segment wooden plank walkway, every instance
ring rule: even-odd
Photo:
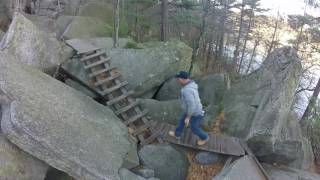
[[[241,156],[245,155],[245,151],[243,147],[241,146],[240,141],[236,138],[227,136],[210,134],[209,133],[210,139],[208,143],[202,146],[198,146],[196,143],[198,139],[198,137],[192,133],[192,131],[188,128],[184,129],[184,131],[179,140],[171,136],[167,133],[171,130],[175,130],[175,126],[165,123],[160,123],[156,125],[159,129],[161,132],[161,137],[165,141],[175,144],[195,149],[218,153],[223,154],[237,156]]]
[[[85,42],[85,40],[77,39],[70,39],[72,40],[68,40],[67,39],[66,44],[70,46],[75,50],[76,50],[77,54],[87,53],[93,51],[100,49],[90,44]]]

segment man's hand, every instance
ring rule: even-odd
[[[188,127],[190,122],[191,117],[188,116],[186,117],[184,123],[185,121],[185,127]]]

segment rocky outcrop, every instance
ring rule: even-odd
[[[81,2],[85,2],[87,1],[75,0],[21,0],[17,1],[13,0],[2,0],[5,4],[8,11],[9,16],[12,17],[15,11],[24,12],[30,14],[34,14],[40,16],[44,16],[52,18],[55,18],[60,15],[76,15],[76,14],[81,3]]]
[[[51,73],[55,71],[56,66],[60,64],[71,57],[71,49],[63,45],[53,36],[49,35],[43,31],[42,31],[29,20],[22,15],[23,14],[16,13],[10,27],[1,43],[1,49],[7,53],[11,54],[18,60],[22,63],[38,68],[46,72]]]
[[[256,164],[254,160],[249,156],[245,156],[235,161],[229,166],[225,168],[215,177],[214,176],[214,180],[234,180],[232,179],[241,180],[265,180],[265,178],[262,173],[258,166]]]
[[[112,27],[103,21],[102,22],[99,18],[91,17],[87,17],[75,16],[72,20],[72,21],[68,26],[66,30],[62,35],[64,39],[84,38],[101,37],[108,37],[112,36]]]
[[[134,89],[137,97],[150,92],[154,93],[161,84],[167,79],[173,76],[178,71],[182,69],[188,69],[190,65],[192,49],[183,43],[178,41],[164,43],[158,42],[143,44],[143,49],[113,49],[108,51],[108,55],[112,58],[111,62],[112,66],[119,68],[120,71],[123,76],[129,83],[130,89]],[[89,80],[87,74],[84,69],[82,64],[76,58],[74,60],[64,64],[63,68],[76,77],[84,82],[89,86],[93,86]]]
[[[108,0],[106,1],[90,1],[79,8],[79,16],[92,17],[97,18],[106,23],[112,27],[113,27],[113,5],[112,1],[107,2]],[[119,23],[119,35],[121,38],[124,34],[126,36],[128,33],[128,26],[125,15],[127,13],[124,11],[120,11],[120,19],[121,19]]]
[[[277,167],[266,164],[263,164],[263,166],[271,179],[274,180],[318,180],[320,179],[320,175],[319,174],[311,173],[307,171],[304,171],[292,168],[282,167]]]
[[[188,169],[188,161],[186,156],[173,148],[172,146],[164,144],[159,144],[161,145],[148,145],[143,147],[139,152],[139,156],[141,161],[143,165],[147,167],[155,170],[155,175],[157,178],[169,180],[183,180],[186,178]]]
[[[294,95],[299,80],[301,69],[301,65],[296,52],[293,48],[288,47],[284,47],[274,51],[265,61],[260,69],[248,76],[242,79],[232,87],[225,95],[223,103],[225,107],[225,114],[224,129],[228,134],[239,137],[246,138],[251,148],[259,159],[265,161],[289,165],[295,161],[299,160],[301,168],[307,168],[312,164],[301,163],[307,159],[310,159],[310,153],[306,152],[308,146],[303,139],[298,125],[296,120],[289,120],[291,109],[293,103]]]
[[[151,99],[140,99],[141,104],[144,109],[148,109],[148,117],[149,115],[152,120],[155,120],[159,122],[164,122],[169,123],[173,125],[176,125],[178,122],[181,111],[180,108],[180,104],[179,100],[163,101],[159,101]]]
[[[79,12],[79,16],[90,17],[94,17],[100,19],[100,20],[105,22],[110,25],[114,24],[113,23],[113,7],[112,3],[102,2],[89,2],[80,7]]]
[[[20,148],[38,158],[50,165],[69,174],[77,179],[95,179],[99,180],[110,179],[119,179],[118,170],[122,166],[123,161],[130,149],[130,142],[128,141],[127,128],[113,113],[110,109],[97,103],[90,98],[69,87],[45,74],[29,66],[22,65],[9,55],[0,54],[0,104],[3,109],[1,123],[1,127],[6,137]]]
[[[49,166],[41,161],[24,152],[11,143],[7,140],[5,138],[2,133],[1,135],[0,133],[0,179],[5,180],[31,180],[29,179],[36,180],[42,180],[45,178],[47,170]]]
[[[222,74],[218,74],[216,75],[208,75],[198,78],[195,79],[195,80],[199,87],[199,93],[201,100],[204,105],[214,104],[218,104],[222,101],[224,93],[227,88],[228,81],[228,77]],[[177,82],[175,78],[169,79],[171,80],[166,81],[157,94],[156,97],[157,100],[165,101],[166,100],[178,99],[180,95],[180,91],[181,87],[180,86]]]

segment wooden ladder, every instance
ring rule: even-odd
[[[100,49],[90,49],[92,50],[78,52],[81,61],[84,65],[84,69],[88,71],[90,79],[94,82],[93,85],[96,91],[107,100],[105,104],[111,108],[119,118],[123,120],[124,124],[128,126],[130,135],[131,134],[139,139],[141,145],[149,144],[157,138],[160,133],[160,131],[154,128],[155,122],[150,120],[146,118],[148,111],[141,108],[139,101],[132,97],[133,91],[128,90],[127,86],[129,82],[123,80],[122,76],[117,68],[111,66],[111,58],[107,56],[106,52]]]

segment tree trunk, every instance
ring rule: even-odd
[[[279,11],[278,13],[275,26],[274,31],[272,37],[272,39],[269,49],[268,49],[266,58],[269,56],[273,48],[275,42],[275,38],[277,31],[279,23]]]
[[[253,57],[254,58],[256,53],[256,49],[259,43],[259,40],[256,40],[254,46],[250,60],[249,64],[246,71],[246,73],[247,75],[249,71],[253,61]]]
[[[225,24],[227,16],[228,5],[227,2],[224,2],[224,9],[221,22],[221,28],[220,26],[221,31],[220,32],[219,47],[217,59],[220,60],[221,60],[223,53],[224,49],[224,45],[225,29]]]
[[[249,37],[250,29],[251,31],[252,20],[253,18],[251,14],[249,21],[248,29],[246,33],[244,45],[243,46],[242,53],[238,69],[238,71],[236,72],[240,73],[241,68],[243,61],[246,48],[247,42]]]
[[[313,108],[314,108],[316,101],[320,91],[320,77],[319,79],[316,86],[314,91],[310,99],[307,107],[300,121],[300,124],[302,128],[306,128],[308,123],[308,118],[309,118]]]
[[[236,42],[235,50],[234,51],[233,62],[235,65],[239,62],[237,62],[239,54],[240,43],[241,35],[242,30],[243,26],[244,10],[245,4],[244,0],[242,0],[241,10],[240,15],[240,21],[238,34]]]
[[[120,23],[119,10],[120,0],[113,0],[113,9],[114,25],[113,42],[113,47],[116,48],[119,46],[119,21]]]
[[[161,41],[165,41],[164,42],[168,40],[168,0],[162,0],[161,11],[161,32],[160,30],[161,34],[160,37]]]
[[[203,12],[204,10],[202,17],[202,22],[199,35],[196,41],[194,46],[193,51],[191,62],[191,65],[189,71],[190,72],[192,71],[193,65],[195,61],[195,60],[198,55],[199,50],[201,41],[205,31],[206,25],[206,18],[208,14],[211,2],[211,0],[207,0],[207,1],[204,5],[204,0],[203,1]]]

